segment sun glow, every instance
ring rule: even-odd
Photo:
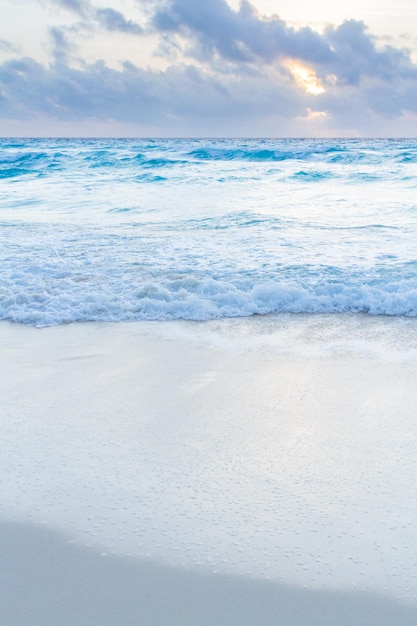
[[[326,91],[314,71],[306,66],[294,61],[288,61],[285,65],[289,70],[298,85],[308,93],[315,95],[320,95]]]

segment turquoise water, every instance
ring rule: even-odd
[[[107,140],[5,139],[0,141],[0,319],[41,326],[88,320],[116,321],[186,319],[199,320],[280,312],[340,313],[345,312],[417,316],[417,140]]]

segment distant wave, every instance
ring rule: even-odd
[[[238,160],[271,161],[277,161],[284,160],[287,158],[294,158],[294,154],[287,153],[266,149],[259,150],[239,149],[204,148],[203,148],[202,148],[189,152],[187,156],[195,159],[208,160]]]
[[[86,167],[97,170],[121,170],[130,175],[140,175],[143,170],[168,170],[174,168],[184,168],[198,162],[228,162],[267,163],[276,164],[288,162],[309,164],[307,170],[302,167],[292,175],[294,179],[322,180],[327,177],[341,176],[340,172],[323,171],[323,166],[345,165],[354,167],[363,163],[363,177],[379,176],[377,171],[370,172],[366,170],[370,165],[378,166],[383,158],[385,165],[391,161],[393,168],[399,164],[412,164],[417,162],[417,147],[409,142],[376,142],[372,145],[366,142],[338,140],[327,141],[299,140],[212,140],[190,140],[186,141],[172,140],[161,141],[127,140],[55,140],[51,148],[47,143],[53,140],[29,140],[25,143],[0,140],[0,178],[12,178],[20,175],[47,176],[57,170],[68,172]]]

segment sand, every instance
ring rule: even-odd
[[[0,602],[7,626],[137,624],[149,626],[288,625],[409,625],[417,623],[417,540],[415,484],[417,439],[416,400],[417,331],[414,320],[364,316],[323,316],[293,315],[194,323],[79,324],[41,329],[0,323],[1,367],[0,395],[1,453],[1,569]]]

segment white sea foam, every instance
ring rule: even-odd
[[[237,317],[275,313],[325,313],[366,312],[372,314],[416,316],[417,312],[417,289],[406,281],[391,285],[365,286],[360,283],[349,285],[321,285],[318,291],[292,283],[261,283],[245,290],[229,283],[208,279],[195,282],[195,287],[190,289],[186,284],[194,281],[186,279],[183,285],[147,283],[132,292],[128,298],[124,293],[124,285],[118,285],[121,293],[117,293],[117,285],[107,284],[105,290],[99,283],[88,287],[88,294],[85,290],[85,283],[79,284],[64,280],[49,290],[45,285],[37,287],[22,283],[21,292],[4,299],[0,315],[2,319],[39,326],[51,325],[76,321],[100,321],[169,320],[176,319],[205,320],[223,317]]]

